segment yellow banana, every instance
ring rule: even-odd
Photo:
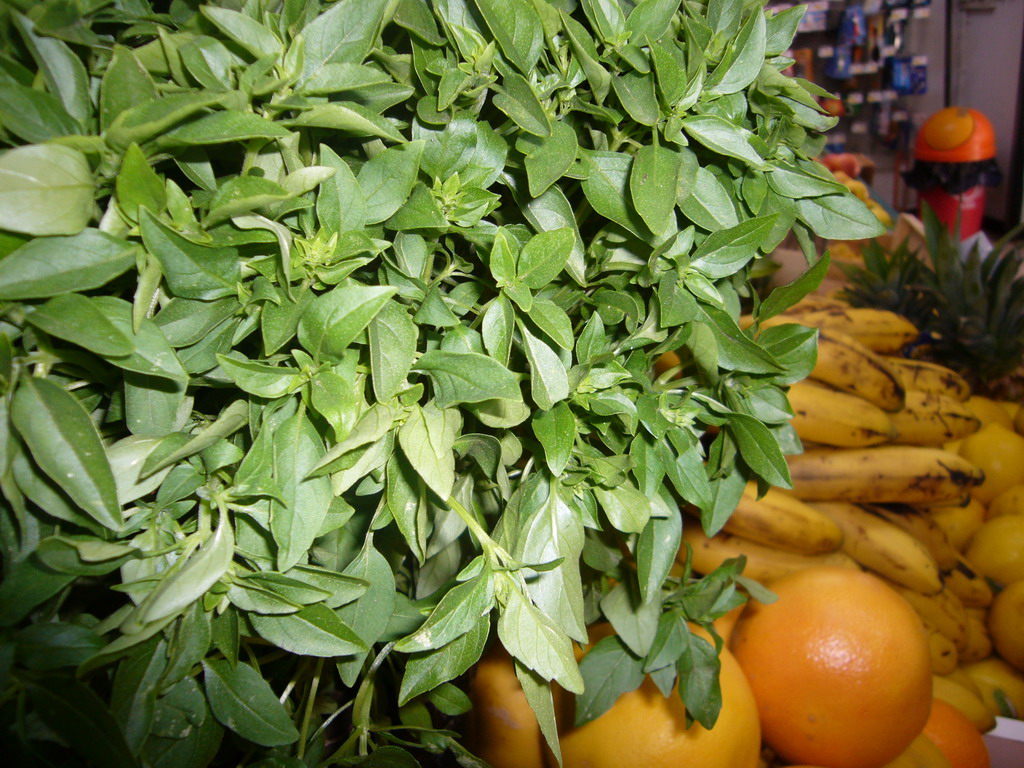
[[[967,620],[967,638],[965,648],[960,651],[959,658],[961,663],[968,663],[980,661],[993,655],[994,644],[986,623],[986,610],[979,608],[966,608]]]
[[[951,545],[945,532],[928,514],[917,507],[904,504],[892,504],[888,505],[869,505],[870,510],[911,534],[925,545],[934,558],[940,570],[947,571],[956,567],[962,558],[959,552]]]
[[[892,761],[886,764],[881,768],[952,768],[952,764],[939,747],[922,732],[914,738],[909,747]]]
[[[787,457],[795,496],[808,501],[834,500],[867,503],[939,504],[962,498],[984,479],[984,474],[979,468],[958,455],[936,448],[913,446],[893,446],[884,445],[867,448],[815,448]]]
[[[957,552],[957,561],[953,568],[943,570],[943,580],[947,588],[956,595],[967,608],[987,608],[993,601],[993,591],[987,579],[975,570],[972,564],[961,554]]]
[[[903,407],[905,399],[905,390],[898,376],[883,358],[846,334],[830,330],[819,331],[817,359],[809,378],[823,382],[837,389],[863,398],[886,411],[896,411]]]
[[[843,538],[842,532],[832,520],[815,509],[778,489],[770,488],[762,498],[757,499],[757,484],[751,481],[746,487],[740,501],[723,528],[725,532],[768,546],[809,554],[818,554],[836,551],[840,548]]]
[[[887,413],[863,398],[813,383],[808,379],[790,386],[788,396],[790,405],[794,413],[791,423],[801,440],[836,447],[864,447],[888,442],[897,434]]]
[[[975,725],[979,732],[986,732],[995,726],[995,717],[985,704],[977,693],[964,686],[952,677],[940,674],[933,674],[933,696],[946,702],[960,711]]]
[[[962,402],[967,400],[971,395],[970,385],[959,373],[937,363],[894,356],[885,356],[885,360],[897,373],[906,389],[927,392],[949,396]]]
[[[953,641],[939,631],[933,626],[922,620],[923,631],[928,642],[932,674],[943,675],[952,673],[957,667],[959,662],[959,654]]]
[[[684,542],[689,544],[693,552],[692,566],[694,571],[700,574],[710,573],[728,559],[743,556],[747,558],[743,575],[766,584],[779,577],[794,571],[818,565],[828,565],[858,569],[857,563],[842,551],[813,555],[786,551],[747,540],[740,537],[721,532],[710,538],[705,535],[698,521],[687,520],[683,532]],[[686,552],[685,545],[679,552],[678,561],[685,563]]]
[[[951,441],[961,439],[977,431],[981,426],[981,421],[962,401],[946,395],[911,389],[906,389],[904,408],[890,414],[891,421],[896,431],[893,443],[924,446],[939,446]]]
[[[943,587],[937,563],[923,543],[913,536],[866,507],[845,502],[818,502],[811,505],[835,522],[843,533],[842,550],[863,567],[909,589],[928,594],[938,594]]]
[[[968,640],[967,629],[968,618],[966,610],[958,598],[946,589],[941,590],[938,594],[929,595],[902,586],[896,583],[890,583],[890,586],[906,599],[926,624],[933,627],[951,640],[959,653],[966,649]]]
[[[920,330],[904,316],[888,310],[872,308],[832,306],[821,308],[792,308],[785,313],[762,323],[762,327],[793,322],[825,331],[845,334],[873,352],[884,354],[894,353],[919,336]]]

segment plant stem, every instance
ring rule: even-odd
[[[301,760],[304,756],[306,745],[306,737],[312,716],[316,696],[323,670],[324,660],[320,657],[316,663],[311,683],[307,694],[306,705],[300,729],[300,734],[298,742],[297,755]]]

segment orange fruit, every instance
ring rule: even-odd
[[[987,627],[996,653],[1004,660],[1019,671],[1024,673],[1024,607],[1024,580],[1010,583],[996,594],[987,612]]]
[[[516,674],[512,658],[499,642],[494,642],[477,664],[467,692],[474,706],[466,716],[466,745],[472,752],[495,768],[544,768],[544,740],[536,719]]]
[[[992,518],[1011,514],[1024,515],[1024,483],[1020,483],[1012,486],[998,495],[988,504],[987,511],[987,517]]]
[[[765,743],[787,761],[841,768],[877,768],[904,752],[924,726],[932,703],[930,653],[920,619],[907,602],[879,578],[864,572],[832,567],[815,567],[788,574],[767,585],[779,598],[771,604],[750,603],[734,627],[729,646],[747,676],[756,699]]]
[[[597,718],[579,727],[571,726],[572,697],[555,705],[560,721],[560,744],[564,768],[621,768],[625,766],[643,766],[647,768],[676,768],[680,766],[699,766],[703,768],[757,768],[761,745],[761,737],[756,704],[744,674],[728,649],[724,647],[720,655],[722,706],[718,719],[710,730],[695,722],[686,729],[684,705],[676,689],[666,698],[648,676],[637,690],[623,694],[612,707]]]
[[[1024,482],[1024,436],[1017,433],[1010,427],[994,423],[983,426],[981,430],[964,438],[959,449],[959,455],[984,471],[985,478],[982,484],[974,488],[971,493],[986,504],[1003,492],[1015,485]]]
[[[972,722],[960,710],[940,699],[933,699],[932,709],[923,731],[941,750],[949,760],[952,768],[990,768],[990,758],[984,739]]]

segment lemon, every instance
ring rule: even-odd
[[[1024,437],[1004,426],[990,422],[977,432],[963,439],[958,454],[985,472],[985,481],[980,485],[973,489],[972,494],[986,504],[1002,492],[1017,484],[1024,483]]]
[[[1008,585],[996,595],[988,613],[988,628],[995,650],[1001,658],[1019,671],[1024,672],[1024,616],[1024,581],[1019,581]]]
[[[966,405],[981,421],[984,427],[992,423],[999,424],[1009,429],[1013,429],[1013,420],[1004,408],[996,401],[990,398],[979,395],[973,395],[967,400]]]
[[[989,504],[987,510],[987,514],[988,518],[992,518],[1011,514],[1024,515],[1024,483],[1012,486],[995,497]]]
[[[951,544],[959,551],[964,551],[973,536],[986,519],[986,506],[972,496],[964,503],[930,506],[927,510],[932,518],[946,534]]]
[[[1024,580],[1024,515],[1008,515],[991,519],[982,524],[975,533],[965,553],[966,557],[979,573],[1001,584],[1010,584],[1014,582]]]

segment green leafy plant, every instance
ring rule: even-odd
[[[749,292],[749,270],[787,235],[856,238],[879,234],[877,219],[813,160],[832,121],[816,107],[817,87],[780,74],[803,9],[767,14],[759,2],[650,0],[230,0],[152,5],[146,0],[17,0],[3,7],[0,72],[0,370],[0,546],[0,686],[5,738],[14,763],[179,766],[413,765],[434,755],[478,765],[460,742],[459,717],[470,704],[458,684],[491,641],[504,643],[555,753],[552,682],[579,694],[581,718],[594,717],[649,672],[667,693],[679,678],[691,716],[710,726],[718,713],[716,647],[688,633],[758,591],[734,563],[705,578],[672,574],[687,506],[711,533],[725,523],[746,481],[787,486],[785,453],[798,450],[785,391],[814,365],[815,335],[801,326],[740,331],[740,300],[757,301],[759,318],[780,313],[818,283],[827,260],[761,302]],[[594,620],[610,621],[618,635],[580,669],[572,650]],[[677,349],[680,365],[656,378],[654,361]]]

